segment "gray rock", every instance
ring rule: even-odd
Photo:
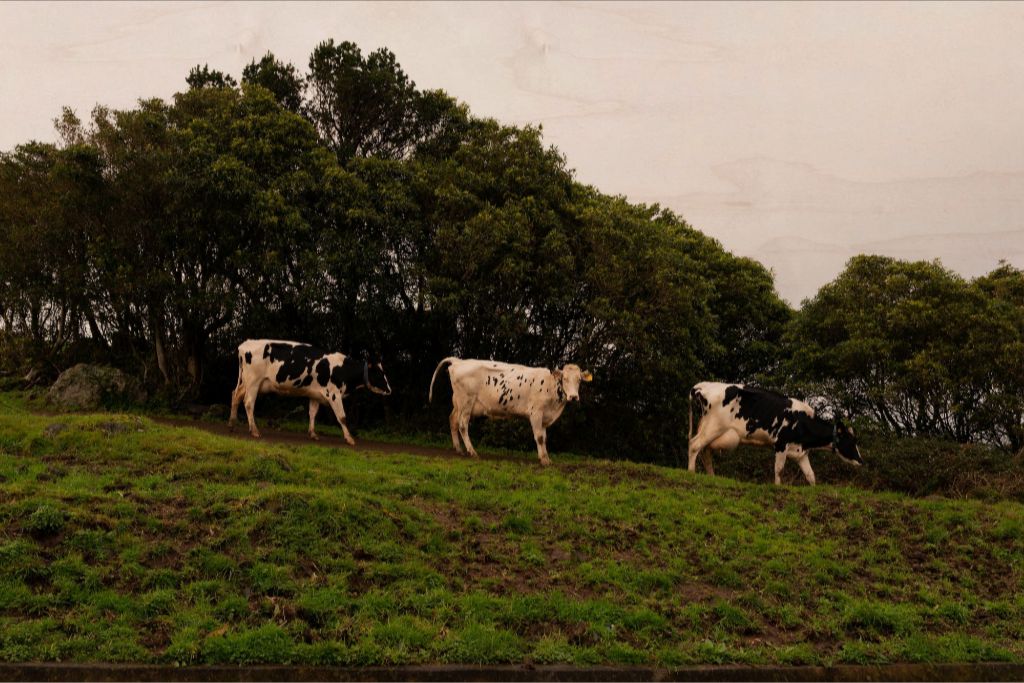
[[[89,410],[104,407],[122,407],[143,402],[147,397],[140,381],[117,369],[108,366],[85,364],[76,365],[62,373],[47,392],[47,400],[57,408],[69,410]]]

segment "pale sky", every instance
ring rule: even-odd
[[[323,39],[352,40],[366,52],[386,45],[421,88],[443,88],[479,114],[515,124],[542,123],[546,141],[561,149],[580,180],[613,194],[669,207],[737,254],[754,257],[774,270],[780,292],[795,305],[835,276],[851,254],[878,253],[908,259],[937,259],[968,277],[989,271],[1001,257],[1022,268],[1024,259],[1024,3],[781,3],[415,3],[173,3],[0,3],[0,150],[31,139],[55,140],[51,121],[66,104],[85,117],[96,102],[122,109],[141,97],[171,97],[197,62],[240,76],[243,66],[268,51],[304,70],[313,47]]]

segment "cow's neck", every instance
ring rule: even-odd
[[[833,442],[833,423],[816,417],[809,420],[808,427],[808,442],[804,444],[806,448],[822,448],[831,447]]]
[[[340,387],[342,383],[349,392],[364,384],[364,375],[365,365],[362,361],[358,361],[349,357],[345,357],[340,368],[340,372],[336,375],[332,374],[332,381]]]

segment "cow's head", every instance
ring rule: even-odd
[[[567,401],[579,401],[579,388],[581,382],[590,382],[592,378],[591,372],[582,370],[578,365],[572,364],[567,364],[560,370],[552,371],[560,385],[562,393]]]
[[[383,368],[382,360],[379,354],[365,356],[364,363],[364,375],[363,382],[364,386],[372,392],[385,396],[391,394],[391,388]]]
[[[864,462],[859,452],[854,432],[852,428],[845,425],[837,414],[833,423],[833,431],[832,446],[833,452],[837,453],[841,459],[850,464],[857,466],[862,466]]]

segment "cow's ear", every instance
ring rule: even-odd
[[[562,378],[562,371],[559,369],[554,369],[550,371],[552,376],[555,378],[556,382],[561,382]]]
[[[592,373],[588,371],[584,371],[582,374],[582,378],[584,382],[590,382],[594,379]]]

